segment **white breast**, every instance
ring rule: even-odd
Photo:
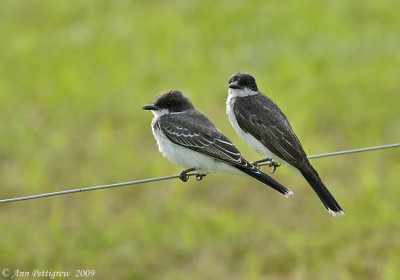
[[[185,169],[194,168],[200,172],[198,173],[213,173],[218,172],[227,173],[241,173],[240,171],[227,164],[220,161],[216,160],[211,157],[194,151],[188,148],[175,144],[168,139],[162,131],[161,129],[157,128],[157,126],[152,125],[153,133],[158,145],[159,151],[173,163]]]
[[[283,160],[281,159],[273,153],[254,137],[250,134],[245,132],[240,128],[233,110],[235,101],[238,96],[243,96],[236,93],[235,90],[229,89],[229,93],[228,98],[226,104],[226,112],[231,123],[233,127],[241,138],[254,150],[267,158],[271,158],[281,163]]]

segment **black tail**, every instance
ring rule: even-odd
[[[311,186],[313,189],[317,194],[324,205],[333,216],[336,216],[336,214],[344,215],[344,211],[343,210],[329,191],[325,186],[321,180],[317,172],[311,167],[311,169],[304,171],[300,171],[301,173]]]
[[[293,192],[279,183],[269,176],[265,174],[259,170],[254,166],[250,169],[242,166],[234,166],[237,168],[241,171],[252,177],[265,184],[269,186],[275,190],[279,192],[286,197],[288,197],[288,195],[293,194]]]

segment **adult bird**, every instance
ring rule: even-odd
[[[238,73],[229,78],[229,85],[228,96],[226,107],[227,114],[232,125],[237,132],[241,137],[251,148],[265,156],[268,163],[275,168],[281,163],[288,163],[299,171],[309,183],[329,212],[334,215],[339,214],[344,214],[343,210],[323,183],[318,174],[309,161],[305,152],[298,138],[294,132],[287,118],[279,107],[268,97],[259,91],[254,77],[246,73]]]
[[[152,130],[160,151],[172,162],[179,166],[187,169],[180,174],[180,178],[184,181],[188,180],[187,172],[196,172],[199,180],[208,173],[215,172],[234,172],[244,173],[271,187],[285,196],[287,196],[292,193],[291,191],[267,175],[260,171],[253,165],[244,159],[241,154],[228,138],[223,135],[204,114],[195,109],[191,101],[179,91],[175,90],[169,90],[158,95],[153,103],[143,106],[143,109],[152,111],[154,115],[152,123]]]

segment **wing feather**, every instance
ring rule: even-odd
[[[179,114],[166,114],[159,118],[159,126],[167,138],[171,141],[176,144],[207,155],[233,166],[238,166],[245,167],[252,170],[257,173],[259,172],[257,168],[246,161],[241,154],[228,138],[223,135],[211,122],[205,115],[197,111],[190,111]]]
[[[286,117],[280,109],[274,102],[261,93],[257,95],[249,98],[243,97],[237,99],[234,106],[234,112],[238,122],[238,124],[243,131],[252,135],[273,153],[289,163],[294,164],[302,162],[306,159],[306,155],[297,137],[291,127]]]

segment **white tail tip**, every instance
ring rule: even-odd
[[[290,196],[288,195],[293,195],[293,192],[292,191],[288,189],[288,192],[286,194],[282,194],[287,198]]]
[[[338,212],[331,210],[333,209],[328,209],[329,213],[336,217],[336,215],[340,215],[338,216],[343,215],[344,217],[345,213],[343,210],[337,211]]]

